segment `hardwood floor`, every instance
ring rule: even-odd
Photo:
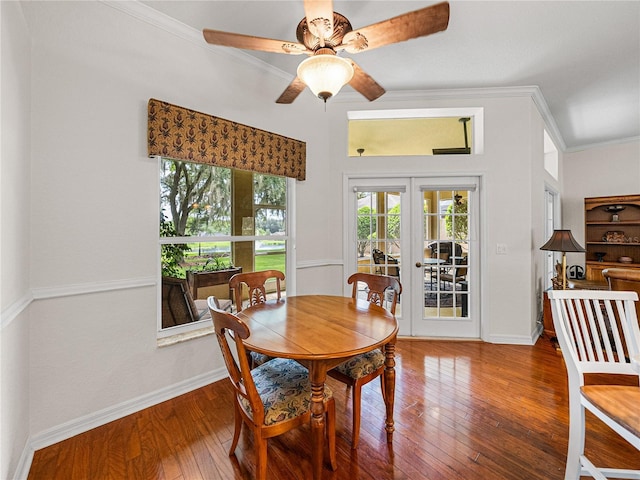
[[[325,466],[322,478],[336,480],[353,479],[374,480],[401,479],[484,480],[563,479],[568,431],[568,413],[565,371],[561,355],[546,338],[541,338],[534,347],[475,343],[400,339],[397,344],[397,384],[395,402],[395,428],[393,447],[387,447],[384,427],[384,411],[379,382],[372,382],[363,388],[362,421],[359,448],[350,450],[351,430],[350,392],[332,379],[328,379],[336,397],[338,470],[333,472]],[[233,429],[230,383],[224,380],[131,415],[36,452],[28,480],[79,479],[158,479],[174,480],[253,479],[255,459],[251,434],[244,428],[235,456],[228,456]],[[269,441],[268,478],[275,480],[305,480],[310,478],[310,452],[309,427],[305,426]],[[588,413],[587,452],[595,463],[640,468],[640,454]]]

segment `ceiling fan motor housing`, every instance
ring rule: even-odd
[[[333,49],[342,43],[342,40],[345,34],[352,31],[352,27],[348,19],[339,13],[333,12],[333,31],[331,35],[322,42],[319,38],[310,31],[306,18],[303,18],[298,25],[296,31],[296,36],[299,42],[304,44],[309,50],[315,51],[323,46]]]

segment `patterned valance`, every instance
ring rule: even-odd
[[[154,99],[148,101],[148,156],[155,156],[245,170],[305,180],[306,160],[306,143],[269,132],[191,110]]]

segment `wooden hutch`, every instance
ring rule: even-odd
[[[602,270],[609,268],[629,268],[640,269],[640,195],[624,195],[620,196],[594,197],[585,198],[585,244],[586,254],[585,265],[586,280],[603,281]]]

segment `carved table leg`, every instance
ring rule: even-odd
[[[386,409],[386,420],[387,442],[392,444],[393,434],[395,429],[393,415],[395,391],[395,343],[386,343],[384,350],[385,354],[385,366],[384,375],[385,393],[384,398]]]
[[[324,390],[324,385],[326,378],[326,369],[313,362],[310,366],[311,398],[311,421],[312,466],[313,480],[320,480],[322,476],[322,469],[324,441],[325,423]]]

